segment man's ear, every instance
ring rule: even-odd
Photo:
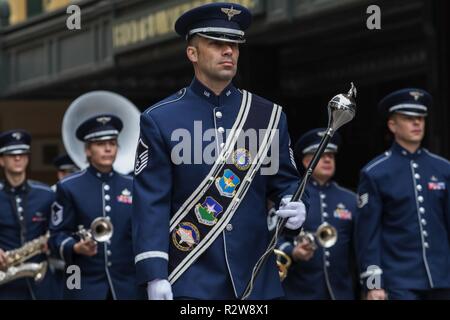
[[[306,168],[307,168],[312,158],[313,157],[311,157],[308,155],[303,155],[301,160],[302,164],[306,170]]]
[[[396,129],[396,122],[395,115],[393,115],[389,117],[387,122],[387,126],[390,131],[394,134]]]
[[[198,60],[198,51],[196,47],[191,45],[188,45],[186,49],[186,53],[188,58],[192,63],[196,63]]]
[[[85,155],[86,153],[87,158],[91,157],[92,153],[91,155],[90,145],[89,143],[85,143],[84,149],[85,151]]]
[[[3,167],[4,167],[4,157],[2,156],[0,156],[0,166]]]

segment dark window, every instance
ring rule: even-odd
[[[43,8],[42,4],[42,0],[27,0],[27,17],[29,18],[42,13]]]

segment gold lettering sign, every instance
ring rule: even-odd
[[[170,7],[159,11],[153,12],[141,17],[118,23],[112,27],[113,47],[116,50],[152,39],[168,35],[174,31],[175,20],[185,12],[198,6],[213,2],[221,2],[224,0],[196,0]],[[257,0],[242,0],[231,2],[240,4],[252,10],[256,5]]]

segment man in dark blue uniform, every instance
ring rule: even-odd
[[[85,151],[89,164],[88,168],[65,178],[57,184],[57,199],[52,208],[51,233],[51,243],[61,258],[65,260],[67,268],[73,265],[79,266],[81,273],[81,289],[74,286],[65,286],[64,293],[64,299],[136,299],[140,297],[139,292],[135,279],[135,268],[133,262],[131,222],[132,196],[132,178],[120,174],[113,170],[113,165],[118,149],[117,138],[123,126],[122,121],[114,115],[102,114],[88,119],[79,126],[76,133],[77,138],[85,142]],[[113,226],[113,236],[106,242],[98,243],[91,238],[84,239],[75,235],[80,225],[89,229],[93,220],[98,217],[104,217],[110,220]]]
[[[327,223],[337,230],[337,242],[329,248],[321,247],[317,239],[312,243],[306,240],[296,243],[293,238],[287,236],[279,242],[279,249],[289,255],[293,261],[283,285],[288,299],[306,299],[311,300],[324,299],[354,299],[355,295],[352,275],[354,271],[353,234],[353,223],[356,212],[356,195],[352,192],[339,186],[336,182],[332,181],[335,171],[335,155],[341,140],[337,132],[328,145],[317,165],[307,186],[310,205],[307,218],[303,227],[303,231],[315,234],[320,225]],[[294,149],[296,157],[302,164],[304,168],[308,166],[315,152],[326,129],[322,128],[308,131],[298,141]]]
[[[78,171],[80,170],[70,157],[69,155],[65,154],[63,154],[54,159],[53,163],[54,165],[57,170],[57,175],[58,181],[69,175]]]
[[[71,174],[80,170],[70,157],[70,156],[66,154],[62,154],[53,160],[53,164],[57,171],[57,177],[58,181]],[[64,286],[65,284],[64,279],[65,275],[65,262],[57,255],[53,255],[49,257],[49,266],[50,272],[52,272],[58,284],[59,296],[62,298]],[[50,187],[51,189],[56,192],[56,183]]]
[[[290,150],[286,118],[279,106],[244,90],[238,90],[231,82],[236,73],[240,43],[244,42],[244,31],[250,25],[251,15],[248,9],[237,4],[217,3],[194,8],[181,16],[175,24],[175,31],[188,41],[186,53],[194,68],[195,76],[190,86],[147,109],[141,116],[141,132],[136,156],[133,209],[133,224],[135,259],[139,284],[147,285],[149,299],[189,298],[194,299],[235,299],[242,296],[255,264],[267,247],[270,237],[266,220],[267,213],[266,199],[270,198],[278,204],[282,198],[292,195],[300,182]],[[270,299],[283,296],[274,256],[271,256],[256,279],[250,299]],[[290,202],[277,211],[278,215],[288,218],[287,228],[298,229],[304,221],[305,207],[302,202]],[[254,147],[249,146],[252,138],[239,140],[244,132],[257,139]]]
[[[0,270],[5,271],[6,263],[5,251],[9,251],[23,246],[23,244],[44,235],[48,230],[50,215],[50,207],[54,200],[54,192],[47,185],[26,179],[26,169],[29,163],[31,135],[23,130],[12,130],[0,134],[0,164],[4,170],[5,180],[0,183]],[[51,299],[56,298],[53,291],[55,283],[51,273],[47,272],[45,277],[42,281],[37,283],[31,278],[21,278],[0,286],[0,299]],[[41,254],[25,262],[40,263],[47,260],[46,254]]]
[[[389,94],[379,104],[380,112],[387,116],[387,125],[395,140],[390,150],[379,156],[367,164],[361,172],[358,190],[358,202],[359,212],[356,222],[356,235],[357,253],[363,286],[367,299],[450,299],[450,197],[449,193],[450,175],[450,162],[420,147],[425,131],[425,118],[430,108],[432,99],[429,93],[420,89],[403,89]]]

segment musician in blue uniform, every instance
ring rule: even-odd
[[[319,227],[325,223],[335,228],[337,233],[337,242],[330,247],[321,246],[317,238],[312,243],[304,239],[298,243],[294,238],[286,236],[279,241],[279,249],[283,251],[290,256],[293,262],[283,283],[287,299],[325,300],[332,299],[354,299],[355,295],[352,275],[354,271],[353,226],[356,210],[356,194],[338,185],[332,178],[335,172],[335,158],[340,142],[340,135],[336,133],[328,144],[317,165],[307,186],[309,193],[309,202],[310,206],[303,230],[315,234]],[[319,145],[322,136],[326,129],[321,128],[308,131],[298,141],[294,149],[296,157],[302,163],[303,167],[307,167]],[[330,246],[334,239],[330,238]]]
[[[26,171],[30,158],[30,149],[31,137],[29,133],[23,130],[13,130],[4,132],[0,136],[0,164],[3,169],[5,178],[0,184],[0,271],[5,271],[6,263],[5,251],[9,251],[21,247],[27,242],[35,239],[45,234],[48,230],[50,215],[50,209],[55,197],[54,192],[45,184],[27,179]],[[58,298],[53,295],[54,281],[51,273],[47,271],[44,280],[36,283],[33,278],[22,278],[0,285],[0,299],[49,299]],[[24,262],[28,263],[37,263],[46,262],[47,258],[44,253]]]
[[[262,98],[235,87],[231,82],[236,73],[240,43],[244,42],[244,31],[250,25],[251,15],[247,8],[236,4],[218,3],[197,7],[183,14],[174,25],[177,33],[187,40],[186,53],[194,68],[195,77],[189,86],[147,109],[141,116],[141,132],[136,156],[133,207],[133,237],[138,280],[140,284],[147,285],[149,299],[235,299],[242,296],[250,279],[253,267],[268,245],[270,235],[267,228],[266,198],[270,198],[278,204],[281,199],[293,194],[300,183],[290,149],[286,118],[280,107]],[[250,299],[270,299],[284,296],[273,254],[256,279]],[[288,218],[287,228],[298,229],[304,221],[306,209],[303,203],[299,201],[287,204],[277,211],[278,215]],[[249,134],[249,139],[241,139],[244,132]],[[252,148],[250,141],[255,142]]]
[[[359,212],[356,222],[356,235],[357,253],[363,286],[367,299],[450,299],[450,197],[449,193],[450,175],[450,162],[420,146],[425,132],[425,118],[431,107],[432,98],[428,92],[420,89],[409,88],[393,92],[379,102],[379,111],[387,117],[387,126],[395,138],[390,150],[370,161],[361,171],[358,192],[358,202]]]
[[[54,159],[53,164],[54,166],[57,170],[57,175],[58,181],[69,175],[78,171],[80,170],[70,157],[69,155],[65,154],[63,154]]]
[[[119,146],[117,138],[123,126],[122,122],[117,116],[106,114],[100,114],[85,121],[77,128],[76,135],[78,139],[85,142],[85,151],[89,164],[88,168],[65,178],[57,184],[57,199],[52,208],[51,231],[51,243],[61,258],[65,260],[67,269],[72,265],[79,266],[81,273],[81,288],[67,284],[64,289],[64,299],[137,299],[141,297],[135,279],[135,271],[131,238],[132,178],[120,174],[113,170],[113,166]],[[93,239],[80,237],[76,233],[80,225],[89,230],[92,222],[96,217],[105,217],[113,224],[113,236],[106,242],[97,242]],[[66,274],[68,281],[72,272]]]
[[[49,271],[52,272],[59,286],[55,290],[55,295],[59,295],[62,299],[65,282],[64,280],[65,276],[65,263],[63,259],[57,255],[51,255],[49,258]],[[57,177],[58,181],[71,174],[79,171],[79,168],[67,154],[63,154],[53,159],[53,164],[57,171]],[[56,193],[56,183],[51,186],[51,189]],[[58,294],[56,291],[58,289]]]

